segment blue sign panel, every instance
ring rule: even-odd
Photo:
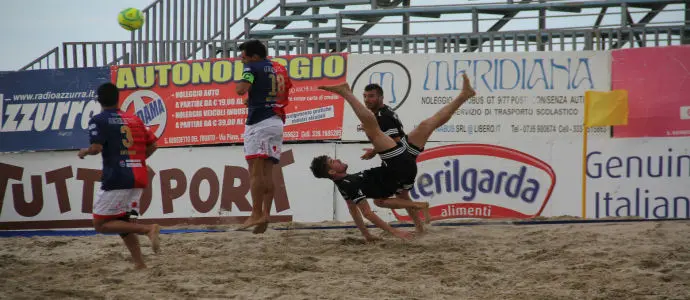
[[[87,130],[89,119],[94,115],[100,113],[101,109],[100,105],[96,100],[96,89],[103,83],[110,81],[109,67],[97,68],[42,70],[0,73],[0,152],[55,150],[75,149],[88,146],[88,135]]]

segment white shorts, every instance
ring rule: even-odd
[[[139,206],[139,200],[144,190],[141,188],[135,188],[133,189],[122,189],[105,191],[103,190],[99,190],[93,207],[93,217],[96,219],[108,219],[122,217],[128,212],[134,210],[138,212]]]
[[[245,125],[244,142],[244,146],[245,158],[248,160],[256,158],[270,159],[277,163],[279,162],[281,154],[281,150],[283,139],[283,121],[277,116],[275,116],[251,125]]]

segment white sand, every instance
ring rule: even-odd
[[[146,237],[140,238],[149,270],[133,271],[129,254],[118,236],[0,238],[0,298],[9,299],[283,299],[690,299],[690,222],[673,222],[516,226],[508,225],[454,227],[431,227],[429,234],[417,240],[405,243],[390,236],[375,244],[365,244],[357,230],[301,230],[279,231],[269,229],[266,234],[259,236],[246,232],[198,233],[162,235],[162,253],[154,256]]]

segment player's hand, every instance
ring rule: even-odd
[[[80,149],[79,153],[78,151],[78,156],[80,159],[84,159],[84,158],[88,153],[88,149]]]
[[[393,233],[396,237],[406,240],[409,240],[413,239],[414,235],[414,233],[406,231],[398,230]]]
[[[381,238],[370,235],[366,236],[365,235],[365,240],[368,242],[374,242],[383,240]]]
[[[365,152],[360,158],[363,160],[369,160],[376,156],[376,152],[371,148],[363,148],[362,150],[366,151]]]

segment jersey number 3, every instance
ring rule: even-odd
[[[129,126],[122,126],[120,130],[123,135],[124,133],[124,137],[122,140],[123,145],[125,148],[129,148],[133,146],[134,142],[134,140],[131,129]]]

